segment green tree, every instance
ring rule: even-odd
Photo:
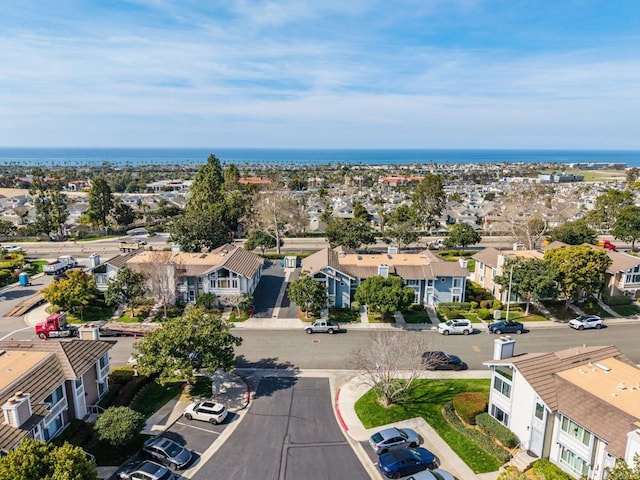
[[[632,250],[635,250],[635,244],[638,239],[640,239],[640,207],[633,205],[629,205],[622,208],[619,213],[613,228],[612,233],[616,239],[620,239],[626,242],[631,242]]]
[[[289,298],[301,308],[303,309],[307,318],[310,311],[317,311],[327,306],[327,289],[326,285],[313,279],[313,277],[307,274],[302,274],[298,279],[291,282],[288,291]]]
[[[587,219],[588,223],[603,231],[607,231],[611,229],[615,223],[620,210],[624,207],[629,205],[633,205],[634,201],[634,195],[632,191],[628,190],[609,189],[596,198],[594,207],[587,215]]]
[[[108,220],[114,204],[113,194],[109,185],[105,179],[101,177],[97,177],[91,180],[91,187],[88,193],[88,207],[87,214],[91,222],[99,228],[103,229],[107,228],[109,224]]]
[[[52,283],[47,287],[41,290],[45,300],[50,303],[57,306],[66,311],[74,311],[79,308],[82,309],[92,304],[95,300],[98,294],[94,278],[81,270],[71,270],[66,273],[66,278]]]
[[[427,173],[424,178],[416,187],[412,197],[414,205],[424,225],[429,229],[434,228],[439,226],[439,218],[444,211],[446,204],[446,194],[444,191],[444,185],[441,176],[431,173]]]
[[[136,272],[125,266],[119,270],[115,277],[111,278],[108,282],[105,294],[105,301],[111,305],[115,305],[128,304],[131,309],[131,316],[134,317],[134,312],[135,300],[143,296],[144,292],[144,284],[145,278],[144,274],[140,272]]]
[[[0,480],[94,480],[98,479],[95,462],[88,459],[83,450],[66,442],[58,447],[50,443],[46,443],[26,437],[16,449],[11,451],[5,456],[0,458]]]
[[[207,163],[200,167],[189,190],[190,194],[186,209],[188,215],[206,213],[210,206],[222,203],[224,200],[224,192],[223,188],[224,182],[224,177],[222,167],[220,161],[215,155],[211,154],[207,159]]]
[[[588,296],[599,293],[604,285],[605,273],[612,261],[604,250],[596,250],[586,245],[580,245],[549,249],[545,252],[544,259],[556,278],[558,291],[565,300],[567,309],[570,303],[578,300],[581,295]]]
[[[208,293],[203,293],[199,294],[196,300],[196,305],[201,306],[207,309],[211,309],[216,305],[217,301],[217,297],[215,293],[211,292],[206,292]]]
[[[476,244],[481,241],[481,236],[471,225],[464,223],[456,223],[450,229],[444,241],[445,245],[449,247],[460,247],[464,250],[467,246]]]
[[[192,355],[200,356],[200,368],[212,374],[219,368],[230,371],[235,365],[234,347],[241,345],[242,339],[231,334],[231,326],[218,315],[211,315],[193,307],[188,307],[182,317],[167,320],[161,327],[134,345],[139,354],[138,367],[139,372],[144,375],[159,375],[158,382],[163,385],[172,381],[181,381],[194,382],[196,373],[191,362]]]
[[[124,446],[131,442],[140,431],[145,424],[145,416],[129,407],[121,406],[107,408],[99,417],[94,425],[94,430],[98,439],[103,442],[107,443],[113,447],[117,447]]]
[[[556,297],[555,284],[555,278],[553,273],[542,259],[532,258],[515,257],[507,260],[503,267],[503,274],[495,277],[494,282],[502,287],[502,292],[507,292],[511,282],[511,291],[526,300],[526,310],[525,315],[529,314],[530,302],[541,298]]]
[[[224,170],[223,174],[224,186],[225,191],[232,191],[237,189],[239,185],[240,173],[238,167],[234,164],[229,164]]]
[[[62,185],[60,181],[56,180],[46,180],[42,169],[35,168],[32,175],[33,181],[31,186],[29,192],[32,197],[35,210],[35,227],[39,233],[45,234],[51,238],[55,235],[62,237],[64,230],[64,225],[68,217],[67,204],[68,203],[66,195],[62,193]]]
[[[640,170],[636,167],[632,167],[626,170],[626,179],[627,183],[632,184],[636,182],[640,177]]]
[[[274,248],[276,245],[276,241],[274,237],[263,231],[258,230],[250,233],[247,238],[245,245],[245,249],[251,251],[257,248],[261,248],[261,252],[264,256],[265,249],[270,248]]]
[[[400,249],[419,239],[419,220],[415,210],[411,207],[407,205],[401,205],[388,214],[385,218],[386,231],[385,232],[386,236],[395,241]]]
[[[16,227],[11,221],[5,220],[0,220],[0,235],[4,236],[6,238],[16,233]]]
[[[375,236],[368,222],[358,219],[330,218],[326,225],[325,232],[327,240],[333,248],[337,246],[342,246],[352,249],[356,249],[363,245],[372,244],[375,240]]]
[[[415,292],[412,288],[405,285],[400,277],[396,276],[390,276],[386,277],[378,276],[374,276],[362,281],[355,293],[355,300],[362,305],[367,305],[367,307],[381,313],[385,316],[392,312],[404,310],[414,303],[415,297]]]
[[[352,205],[353,209],[353,218],[367,222],[370,221],[371,217],[367,210],[364,206],[362,202],[358,201],[354,201]]]
[[[550,241],[559,241],[569,245],[594,244],[597,238],[597,233],[587,223],[585,219],[579,219],[574,221],[570,221],[556,227],[549,231],[547,238]]]
[[[184,252],[199,252],[203,249],[212,250],[229,242],[231,238],[229,229],[222,219],[223,215],[222,210],[218,210],[210,209],[207,215],[185,214],[174,218],[169,227],[170,237],[171,241],[178,243]]]
[[[293,191],[302,191],[307,189],[308,185],[307,180],[303,178],[297,173],[292,174],[289,179],[288,184],[289,189]]]
[[[634,464],[632,467],[622,459],[617,460],[614,467],[606,469],[605,480],[640,480],[640,455],[636,454],[634,457]]]
[[[120,228],[125,228],[130,225],[134,223],[137,218],[137,215],[133,208],[121,202],[116,202],[112,210],[113,219]]]

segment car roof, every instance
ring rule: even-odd
[[[154,462],[150,461],[146,461],[141,464],[138,467],[135,471],[143,472],[147,474],[154,475],[158,475],[158,473],[165,472],[166,468]]]
[[[398,428],[394,427],[391,427],[383,429],[376,433],[380,434],[384,439],[385,439],[389,438],[398,434]]]

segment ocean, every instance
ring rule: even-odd
[[[512,163],[623,163],[629,166],[640,166],[640,151],[592,151],[570,150],[482,150],[426,149],[319,149],[205,148],[6,148],[0,148],[0,165],[40,166],[44,167],[63,166],[75,167],[84,166],[99,166],[106,162],[116,166],[169,165],[198,165],[204,163],[209,154],[215,154],[223,164],[284,165],[391,165],[446,164]]]

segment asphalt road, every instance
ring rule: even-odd
[[[371,331],[353,329],[344,334],[336,335],[307,335],[302,331],[250,330],[238,329],[233,332],[243,338],[243,343],[236,351],[238,355],[238,367],[251,368],[345,369],[352,369],[349,358],[353,350],[370,342]],[[599,330],[576,331],[566,326],[532,329],[530,333],[512,336],[516,341],[516,353],[537,352],[547,352],[585,345],[615,345],[633,361],[640,364],[640,324],[625,324],[612,326]],[[423,335],[431,349],[459,355],[473,369],[484,369],[482,362],[492,359],[495,336],[485,332],[467,336],[443,336],[434,331],[412,332],[402,331],[402,335]]]
[[[369,478],[338,425],[331,406],[331,397],[328,378],[267,377],[261,380],[248,412],[233,434],[193,478],[197,480],[206,480],[216,478],[236,478],[276,480],[324,479],[341,480],[365,480]]]

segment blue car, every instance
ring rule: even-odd
[[[378,466],[382,474],[389,478],[398,478],[428,469],[433,469],[437,468],[434,454],[423,448],[420,447],[416,448],[400,448],[392,450],[379,456]]]

